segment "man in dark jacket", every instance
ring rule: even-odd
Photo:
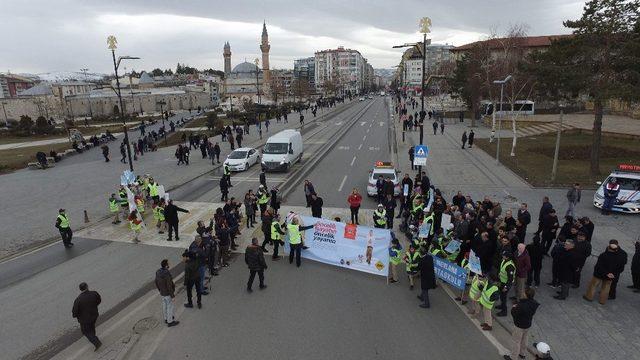
[[[520,241],[525,242],[526,230],[531,221],[531,215],[528,210],[528,206],[526,203],[522,203],[520,209],[519,209],[517,214],[517,218],[521,223],[524,227],[524,231],[522,231],[522,238],[520,238]]]
[[[421,277],[421,295],[418,295],[418,298],[423,302],[419,306],[422,308],[429,308],[430,306],[428,291],[431,289],[435,289],[436,283],[434,268],[434,261],[431,254],[427,253],[421,257],[419,264],[420,273]]]
[[[627,286],[628,288],[633,289],[636,293],[640,292],[640,242],[636,240],[635,245],[635,251],[634,255],[632,259],[631,267],[632,279],[632,285]]]
[[[572,288],[578,288],[580,284],[581,272],[584,265],[591,254],[592,248],[591,244],[587,240],[586,234],[583,232],[578,232],[575,244],[576,260],[576,264],[577,268],[573,275]]]
[[[192,296],[192,292],[194,285],[196,289],[197,300],[197,304],[198,308],[202,308],[201,297],[202,293],[200,285],[200,280],[199,276],[198,265],[195,254],[187,250],[182,255],[185,265],[184,284],[186,289],[187,295],[187,302],[183,305],[188,308],[193,308]]]
[[[551,247],[556,236],[557,230],[559,227],[559,222],[556,213],[554,209],[550,209],[548,213],[543,217],[541,225],[541,237],[542,243],[545,248],[545,254],[548,254]]]
[[[193,242],[189,245],[189,252],[195,254],[195,258],[197,263],[198,271],[199,275],[200,287],[202,295],[208,295],[209,293],[206,288],[204,284],[206,269],[208,262],[208,253],[205,243],[200,235],[196,235]]]
[[[172,241],[172,228],[175,232],[176,241],[179,241],[178,226],[179,223],[178,212],[182,212],[189,213],[189,211],[185,209],[179,207],[173,204],[173,200],[169,200],[168,205],[166,206],[164,211],[165,219],[168,225],[168,237],[167,241]]]
[[[553,260],[557,262],[557,276],[561,289],[554,298],[558,300],[564,300],[568,297],[570,284],[573,283],[574,275],[578,267],[579,257],[575,250],[575,246],[572,240],[568,240],[564,242],[564,248],[559,250]]]
[[[511,313],[514,323],[514,330],[512,334],[513,342],[511,351],[511,355],[504,355],[504,360],[514,360],[519,357],[519,358],[524,359],[527,348],[528,331],[532,324],[532,320],[540,303],[534,301],[535,291],[533,288],[529,288],[525,290],[525,297],[511,307]]]
[[[221,197],[220,201],[226,202],[228,199],[228,195],[229,191],[228,182],[226,178],[226,177],[223,176],[220,180],[219,182],[219,186],[221,194]]]
[[[274,216],[268,208],[264,213],[261,214],[261,228],[264,235],[264,240],[261,247],[263,252],[268,252],[266,245],[271,243],[271,227]]]
[[[585,295],[582,297],[588,301],[593,301],[595,293],[597,287],[600,286],[599,303],[604,305],[609,297],[611,284],[616,275],[620,273],[626,262],[626,254],[619,253],[618,240],[612,239],[604,252],[600,254],[594,268],[593,276],[590,282]]]
[[[377,194],[376,201],[377,203],[381,203],[384,198],[384,186],[385,182],[383,177],[384,176],[380,175],[376,181],[376,196]]]
[[[94,351],[98,350],[102,344],[98,337],[96,335],[95,325],[99,315],[98,310],[98,306],[101,302],[101,296],[95,291],[89,291],[87,283],[83,282],[78,286],[81,292],[75,300],[73,305],[72,312],[73,317],[78,320],[82,333],[95,347]]]
[[[250,271],[250,275],[247,284],[247,291],[252,293],[252,285],[255,278],[257,272],[259,279],[259,287],[261,290],[267,287],[264,283],[264,270],[267,269],[267,265],[265,261],[264,254],[261,248],[258,244],[258,239],[255,237],[253,237],[249,246],[247,246],[245,253],[245,263],[247,264]]]
[[[420,181],[421,181],[420,185],[423,196],[426,196],[431,186],[429,177],[427,176],[425,171],[422,171]]]
[[[616,299],[616,294],[617,286],[620,276],[624,272],[624,268],[628,261],[628,256],[626,252],[618,245],[616,253],[616,264],[617,266],[614,273],[614,277],[612,281],[609,293],[608,300],[612,300]]]
[[[553,208],[553,205],[551,204],[548,196],[544,196],[546,197],[543,197],[543,202],[541,206],[538,219],[539,223],[539,227],[538,228],[537,233],[540,233],[542,230],[543,220],[547,214],[549,214]]]
[[[163,259],[161,262],[161,268],[156,272],[155,279],[155,284],[160,294],[162,301],[163,316],[166,324],[170,327],[180,324],[175,320],[174,313],[175,285],[169,270],[169,266],[168,259]]]
[[[323,199],[315,194],[314,193],[311,197],[310,207],[311,206],[312,217],[320,218],[322,217],[322,213]]]
[[[388,195],[394,196],[394,189],[395,185],[394,184],[390,178],[386,178],[383,185],[383,194],[386,199],[387,194]],[[383,200],[384,202],[384,197]]]
[[[535,235],[531,244],[526,245],[526,249],[529,255],[531,264],[531,268],[528,275],[527,282],[527,287],[531,287],[532,283],[536,287],[540,286],[540,275],[544,253],[544,248],[540,242],[540,237],[537,235]]]

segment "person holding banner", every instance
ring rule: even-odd
[[[281,228],[285,225],[279,223],[280,218],[280,214],[275,214],[272,222],[270,228],[271,237],[270,238],[274,248],[272,258],[274,260],[280,260],[279,253],[278,255],[279,246],[284,244],[282,237],[285,233]]]
[[[432,256],[428,254],[424,255],[426,256],[421,257],[419,265],[420,270],[421,282],[421,294],[417,296],[422,302],[419,306],[422,308],[430,308],[430,303],[428,293],[430,289],[436,289],[436,283],[434,265],[434,261]]]
[[[299,220],[296,216],[292,220],[292,222],[287,225],[287,231],[289,238],[290,250],[289,259],[289,263],[292,264],[295,254],[296,266],[300,268],[301,262],[302,238],[302,232],[309,229],[313,228],[313,225],[305,226],[299,225]]]
[[[406,271],[409,280],[410,290],[413,290],[414,286],[414,279],[418,272],[419,263],[420,259],[420,253],[416,249],[415,244],[410,244],[409,249],[405,254],[403,259],[406,265]]]
[[[385,210],[383,205],[382,204],[378,204],[377,208],[374,212],[373,215],[374,227],[384,229],[386,226],[387,219],[386,214],[386,210]]]
[[[488,285],[488,282],[486,278],[480,274],[475,274],[471,282],[471,286],[469,288],[469,298],[471,301],[471,305],[469,311],[468,309],[468,314],[473,315],[477,314],[479,312],[478,305],[481,295],[484,290]]]
[[[141,231],[143,224],[142,218],[138,215],[138,211],[139,210],[135,209],[134,210],[130,212],[128,219],[129,221],[130,227],[134,234],[134,242],[137,243],[139,242],[138,236]]]
[[[389,249],[389,259],[391,272],[391,276],[390,283],[394,283],[398,282],[398,266],[402,261],[402,247],[398,239],[394,237],[391,242]]]

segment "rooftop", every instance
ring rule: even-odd
[[[566,38],[573,35],[548,35],[544,36],[533,36],[509,38],[495,38],[487,40],[475,42],[452,48],[452,52],[469,50],[477,46],[483,46],[492,50],[504,48],[505,43],[512,42],[514,46],[532,48],[547,47],[551,45],[552,41]]]

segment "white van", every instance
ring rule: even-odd
[[[262,152],[263,155],[261,165],[265,171],[287,171],[296,162],[302,158],[303,150],[302,136],[298,131],[290,129],[280,132],[270,137],[264,146]]]

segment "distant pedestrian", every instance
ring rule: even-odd
[[[473,130],[470,130],[470,132],[468,136],[468,142],[469,148],[473,148],[472,147],[474,140],[475,134]]]
[[[443,121],[440,124],[441,135],[445,134],[444,133],[445,125]]]
[[[104,144],[101,148],[103,157],[105,158],[105,162],[109,162],[110,161],[109,156],[109,149],[108,145]]]
[[[127,164],[126,157],[126,145],[124,139],[120,145],[120,149],[121,157],[120,162]]]
[[[464,111],[460,111],[459,114],[459,120],[461,123],[464,122]]]
[[[532,286],[536,287],[540,286],[540,274],[542,267],[542,263],[544,256],[544,248],[541,243],[539,235],[535,235],[533,238],[533,242],[527,245],[526,246],[526,250],[529,255],[530,259],[531,267],[528,273],[527,280],[527,288]]]
[[[81,292],[75,300],[73,305],[72,314],[75,319],[79,322],[82,334],[95,346],[94,351],[96,351],[100,348],[102,344],[96,334],[95,324],[99,315],[98,306],[101,302],[101,298],[97,291],[89,291],[88,286],[84,281],[78,285]]]
[[[229,194],[228,182],[225,177],[221,177],[220,181],[219,182],[219,186],[221,194],[221,200],[219,201],[226,202],[228,199],[228,192]]]
[[[264,270],[268,268],[264,257],[264,253],[261,248],[258,244],[258,240],[255,236],[251,240],[251,244],[246,248],[245,253],[245,262],[249,268],[250,274],[247,284],[247,291],[252,293],[252,285],[256,274],[258,274],[259,280],[259,287],[261,290],[267,287],[264,283]]]
[[[434,121],[432,125],[433,129],[434,136],[435,135],[437,135],[438,123],[437,121]]]
[[[354,188],[349,196],[348,195],[347,201],[349,205],[351,214],[351,223],[354,224],[359,225],[358,215],[362,200],[362,196],[361,196],[356,188]]]
[[[436,283],[434,268],[434,262],[433,258],[430,253],[426,253],[420,260],[419,264],[421,280],[421,293],[418,297],[422,302],[419,306],[422,308],[430,308],[430,304],[428,292],[431,289],[435,289]]]
[[[215,142],[215,143],[213,147],[213,154],[215,157],[218,164],[220,163],[220,159],[219,161],[221,150],[218,142]]]
[[[510,355],[504,355],[504,360],[514,360],[517,358],[524,359],[526,355],[528,332],[532,324],[532,320],[540,303],[534,301],[535,291],[532,287],[525,290],[525,297],[511,307],[511,313],[514,324],[514,329],[512,333],[512,339],[513,341]]]
[[[266,189],[267,185],[266,180],[266,176],[265,169],[261,169],[261,171],[259,177],[259,183],[265,187]]]
[[[156,271],[155,280],[155,284],[160,294],[162,301],[163,318],[168,327],[172,327],[179,324],[179,321],[176,321],[174,316],[175,304],[175,285],[170,271],[169,270],[169,264],[168,259],[163,259],[161,262],[161,268]]]
[[[462,143],[462,149],[465,149],[465,146],[468,139],[466,131],[464,131],[461,139]]]
[[[581,199],[581,189],[579,183],[574,183],[571,189],[569,189],[566,196],[568,201],[568,208],[565,215],[570,216],[575,218],[575,208]]]
[[[632,281],[632,285],[627,286],[628,288],[633,289],[633,292],[640,293],[640,241],[635,241],[635,251],[634,255],[632,259],[631,267]]]
[[[410,166],[411,164],[411,170],[417,170],[418,168],[418,167],[414,165],[415,147],[413,146],[411,146],[408,151]]]
[[[620,191],[620,186],[617,181],[616,177],[612,177],[605,185],[603,189],[604,191],[604,200],[602,206],[602,215],[609,215],[611,212],[616,201],[618,195]]]
[[[59,209],[59,213],[56,220],[55,226],[59,231],[61,235],[64,247],[69,248],[75,245],[71,242],[73,234],[70,226],[70,222],[65,210],[66,209]]]
[[[308,179],[304,181],[304,190],[306,201],[306,207],[310,207],[311,205],[311,195],[315,194],[315,190],[313,185]]]

